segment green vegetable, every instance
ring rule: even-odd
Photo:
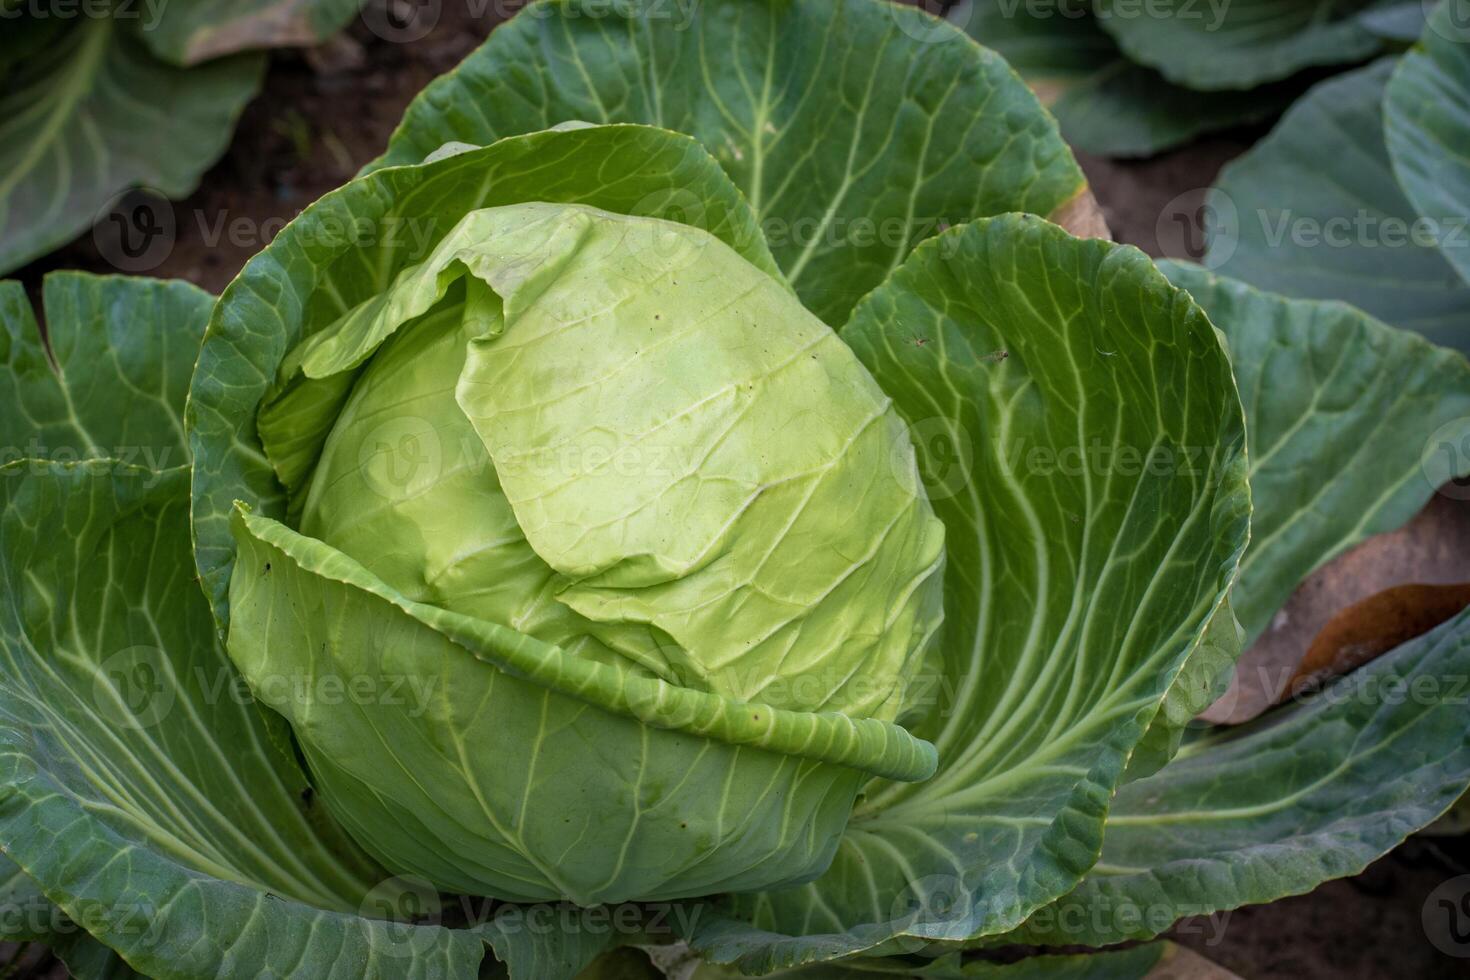
[[[670,22],[663,0],[560,0],[530,7],[413,105],[382,161],[300,214],[216,300],[184,284],[59,273],[42,290],[49,349],[20,284],[0,290],[0,850],[0,900],[32,912],[12,937],[51,942],[79,976],[569,977],[734,974],[1137,977],[1175,957],[1167,945],[995,965],[966,951],[1002,942],[1104,944],[1154,935],[1182,916],[1275,899],[1353,870],[1436,818],[1470,783],[1463,714],[1447,681],[1465,673],[1470,622],[1462,615],[1334,688],[1346,697],[1283,710],[1236,737],[1189,731],[1241,649],[1297,578],[1344,547],[1403,518],[1429,494],[1408,448],[1461,412],[1463,362],[1343,306],[1282,299],[1148,257],[1050,224],[1087,201],[1086,185],[1050,118],[1005,64],[932,17],[875,0],[709,0]],[[1370,445],[1382,471],[1313,501],[1310,474]],[[1103,901],[1148,917],[1068,926],[1078,905]],[[1309,370],[1338,350],[1324,323],[1364,343],[1338,372]],[[1373,692],[1405,683],[1425,696],[1382,704]],[[1293,369],[1289,398],[1270,382],[1273,363]]]
[[[902,420],[854,354],[777,280],[702,229],[581,206],[534,203],[469,211],[425,260],[286,355],[276,388],[259,409],[266,455],[295,477],[304,443],[322,448],[287,509],[300,511],[300,531],[243,513],[234,526],[242,556],[231,582],[230,654],[262,699],[290,719],[336,812],[386,865],[419,873],[443,889],[532,901],[568,896],[581,903],[690,896],[810,880],[829,863],[863,773],[921,780],[933,772],[934,752],[893,725],[942,617],[943,527],[928,506]],[[274,695],[271,677],[328,674],[348,663],[371,675],[375,657],[442,682],[418,715]],[[436,744],[441,752],[391,765],[361,747]]]

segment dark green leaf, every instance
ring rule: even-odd
[[[1232,600],[1251,643],[1260,636],[1297,586],[1315,569],[1370,536],[1403,526],[1425,503],[1439,485],[1428,477],[1422,461],[1433,453],[1432,436],[1454,447],[1470,437],[1470,362],[1456,352],[1434,347],[1415,334],[1393,329],[1342,303],[1285,299],[1184,263],[1161,263],[1173,283],[1189,290],[1226,336],[1246,412],[1254,509],[1252,538]],[[1470,459],[1462,459],[1447,476],[1461,476]]]
[[[1464,720],[1463,686],[1470,673],[1470,612],[1333,683],[1320,694],[1278,709],[1245,727],[1216,731],[1192,741],[1157,775],[1122,787],[1109,815],[1101,861],[1078,890],[1036,916],[1008,939],[1021,943],[1098,945],[1156,936],[1180,917],[1207,914],[1306,892],[1329,879],[1354,874],[1445,811],[1470,784],[1470,743]]]
[[[692,135],[703,143],[750,201],[779,264],[809,309],[834,327],[844,322],[856,302],[890,273],[917,242],[952,224],[1013,209],[1049,215],[1082,192],[1084,179],[1051,120],[1000,57],[969,42],[961,32],[917,10],[878,0],[704,0],[696,5],[652,0],[555,0],[526,7],[453,72],[432,83],[410,107],[378,166],[418,162],[450,140],[480,145],[571,120],[646,123]]]
[[[1467,26],[1468,0],[1444,0],[1432,15],[1420,45],[1403,57],[1388,84],[1384,106],[1385,135],[1396,175],[1418,214],[1440,226],[1442,255],[1458,270],[1462,278],[1470,282],[1470,30]]]
[[[1245,540],[1248,517],[1242,417],[1223,349],[1203,313],[1133,249],[1075,239],[1039,219],[1010,215],[965,225],[919,248],[886,285],[866,299],[843,334],[910,424],[933,505],[947,527],[946,623],[935,658],[933,691],[910,725],[940,749],[941,771],[926,783],[869,785],[829,872],[808,886],[735,898],[729,916],[703,918],[694,943],[717,961],[763,971],[863,951],[883,952],[1003,932],[1080,881],[1102,846],[1102,818],[1127,761],[1224,598]]]
[[[0,274],[13,269],[84,232],[121,192],[143,185],[171,198],[181,197],[195,188],[201,174],[224,150],[239,112],[256,91],[264,61],[255,55],[224,59],[189,71],[160,62],[139,38],[133,22],[108,16],[70,18],[50,43],[11,63],[0,94]],[[12,41],[8,22],[0,42],[0,71],[9,60],[4,50]]]
[[[1446,346],[1470,349],[1470,289],[1445,258],[1435,229],[1424,225],[1396,181],[1384,140],[1381,104],[1394,61],[1386,59],[1317,85],[1288,111],[1269,136],[1224,169],[1208,197],[1206,266],[1264,289],[1306,299],[1342,299],[1393,325],[1413,329]]]
[[[1375,0],[1335,0],[1325,5],[1286,0],[1233,0],[1205,4],[1190,0],[1170,0],[1144,5],[1118,0],[1099,0],[1099,21],[1134,62],[1159,70],[1169,81],[1190,88],[1208,91],[1228,89],[1241,90],[1286,78],[1303,69],[1323,65],[1351,64],[1372,57],[1381,49],[1381,39],[1358,20],[1357,14]]]

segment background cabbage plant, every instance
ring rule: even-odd
[[[141,186],[174,199],[187,195],[225,149],[240,112],[257,91],[265,63],[261,48],[315,43],[338,31],[356,12],[361,0],[192,0],[183,4],[160,0],[3,0],[0,4],[0,262],[0,274],[11,271],[61,245],[87,229],[129,189]]]
[[[1167,0],[1146,4],[1109,0],[958,0],[946,4],[948,19],[980,42],[1002,53],[1038,92],[1057,117],[1068,143],[1085,152],[1122,157],[1145,157],[1176,147],[1198,136],[1273,119],[1326,76],[1350,70],[1381,55],[1402,51],[1419,37],[1433,3],[1416,0],[1348,0],[1319,6],[1294,0]]]
[[[1466,213],[1464,148],[1470,141],[1470,5],[1463,0],[1444,0],[1433,9],[1417,45],[1401,57],[1385,57],[1313,87],[1252,150],[1224,168],[1205,201],[1206,266],[1264,288],[1302,298],[1343,300],[1395,326],[1419,332],[1439,345],[1470,351],[1470,284],[1470,213]]]

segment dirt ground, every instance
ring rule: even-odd
[[[177,233],[173,249],[149,274],[186,279],[217,293],[284,222],[380,153],[407,103],[427,82],[452,67],[482,41],[509,3],[447,0],[439,6],[438,24],[421,40],[390,44],[359,23],[341,40],[313,53],[276,52],[262,93],[246,111],[227,155],[205,176],[200,191],[174,206]],[[1442,881],[1470,872],[1470,839],[1414,839],[1355,878],[1329,883],[1309,895],[1232,913],[1220,937],[1213,927],[1180,927],[1177,939],[1249,980],[1350,980],[1385,977],[1470,977],[1470,959],[1454,959],[1435,950],[1420,919],[1429,895]],[[1247,148],[1260,129],[1209,139],[1155,159],[1128,163],[1085,157],[1082,162],[1117,239],[1159,255],[1187,257],[1198,252],[1197,230],[1189,222],[1220,165]],[[47,271],[66,268],[114,272],[90,234],[18,274],[33,290]]]

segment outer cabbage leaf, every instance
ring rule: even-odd
[[[1213,615],[1202,639],[1171,686],[1161,708],[1130,759],[1124,778],[1130,780],[1151,775],[1173,758],[1196,717],[1227,692],[1244,648],[1244,632],[1228,599]]]
[[[0,274],[15,268],[82,233],[115,197],[131,187],[147,186],[169,197],[180,197],[193,190],[204,170],[223,152],[240,111],[256,91],[265,61],[257,56],[239,56],[187,71],[159,61],[140,39],[136,22],[111,16],[70,18],[41,45],[11,60],[4,53],[17,26],[8,21],[0,47],[0,74],[6,84],[0,94]]]
[[[1160,774],[1121,790],[1105,832],[1103,860],[1079,889],[1000,941],[1093,944],[1152,937],[1177,919],[1305,892],[1331,878],[1352,874],[1437,816],[1470,779],[1463,732],[1450,723],[1470,646],[1470,623],[1465,614],[1433,636],[1415,640],[1306,702],[1279,709],[1248,728],[1200,734]],[[1228,340],[1247,415],[1254,501],[1253,534],[1233,596],[1254,638],[1306,573],[1363,538],[1402,525],[1435,489],[1418,467],[1429,434],[1450,425],[1448,440],[1470,437],[1470,365],[1459,355],[1382,324],[1342,303],[1287,300],[1186,264],[1161,262],[1162,270],[1199,300]],[[1325,468],[1347,479],[1323,479]]]
[[[0,939],[9,942],[43,941],[66,965],[69,975],[80,980],[130,980],[141,975],[132,971],[116,952],[95,939],[46,898],[36,883],[7,858],[0,854],[0,925]]]
[[[146,25],[142,35],[156,55],[174,64],[191,65],[237,52],[288,46],[306,46],[320,43],[338,31],[354,16],[365,0],[197,0],[184,4],[164,4],[159,10],[156,20]]]
[[[1108,801],[1127,763],[1231,586],[1250,522],[1241,411],[1222,345],[1202,312],[1134,249],[1075,239],[1037,218],[1006,216],[968,224],[920,247],[887,284],[865,300],[842,333],[911,425],[932,502],[947,528],[946,619],[933,665],[937,682],[912,729],[940,747],[941,770],[924,784],[869,784],[828,873],[807,886],[733,898],[723,914],[702,918],[692,942],[714,960],[760,972],[863,951],[882,953],[928,942],[959,942],[1012,929],[1037,908],[1070,890],[1097,858]]]
[[[710,231],[758,267],[775,274],[775,266],[746,203],[715,162],[691,139],[648,127],[614,126],[542,132],[450,156],[423,166],[387,169],[354,181],[316,202],[246,267],[216,308],[195,374],[187,422],[196,459],[194,518],[197,562],[220,622],[227,620],[226,589],[235,546],[228,525],[233,501],[246,500],[266,516],[285,517],[287,498],[272,466],[262,453],[256,418],[261,401],[291,379],[286,352],[387,290],[401,270],[424,260],[435,243],[471,210],[530,201],[586,203],[611,212],[669,218]],[[304,416],[285,425],[292,431],[313,433],[292,447],[300,460],[315,459],[330,427],[305,420],[334,418],[341,402],[329,400],[300,406]],[[310,467],[306,462],[290,472],[302,474]],[[332,397],[346,398],[345,387]]]
[[[1227,339],[1247,416],[1251,485],[1255,504],[1252,538],[1232,600],[1251,643],[1262,634],[1298,585],[1313,571],[1367,537],[1403,526],[1437,490],[1420,465],[1426,444],[1434,434],[1454,445],[1470,438],[1470,362],[1456,352],[1432,346],[1419,336],[1389,327],[1343,303],[1286,299],[1187,264],[1164,262],[1160,266],[1175,284],[1190,291]]]
[[[0,366],[5,372],[0,401],[0,464],[24,458],[66,462],[103,457],[160,471],[188,463],[181,410],[213,297],[188,283],[60,271],[45,278],[42,298],[50,335],[47,349],[23,287],[17,282],[0,282]]]
[[[6,383],[0,385],[0,464],[26,459],[64,462],[106,457],[159,469],[186,463],[181,412],[187,385],[213,297],[189,284],[61,272],[45,278],[42,301],[50,330],[50,347],[45,344],[24,289],[17,282],[0,282],[0,359]],[[38,884],[7,858],[2,857],[4,939],[43,939],[78,978],[133,975],[114,951],[98,942],[45,897]],[[45,463],[20,463],[9,476],[18,479],[20,470]]]
[[[0,913],[3,917],[3,926],[0,930],[0,938],[7,942],[22,942],[47,938],[68,922],[60,911],[47,900],[35,882],[10,860],[0,854]]]
[[[611,939],[568,917],[569,927],[532,930],[493,918],[467,930],[387,923],[363,916],[406,911],[421,892],[392,879],[360,854],[314,800],[279,717],[256,707],[219,646],[208,604],[195,590],[188,524],[188,468],[153,470],[98,454],[121,451],[153,463],[184,462],[183,400],[211,299],[188,284],[65,273],[47,278],[44,296],[55,369],[19,285],[0,283],[1,439],[25,452],[40,448],[51,458],[13,460],[0,469],[0,819],[0,839],[13,866],[7,898],[35,913],[30,933],[51,943],[78,977],[131,976],[108,946],[151,977],[192,978],[239,971],[358,976],[371,964],[391,975],[475,977],[488,942],[516,977],[569,976]]]
[[[965,40],[960,32],[919,11],[880,0],[708,0],[691,6],[655,0],[547,0],[527,6],[454,71],[428,86],[408,110],[378,166],[418,162],[447,141],[480,144],[574,120],[647,123],[693,135],[707,147],[750,201],[782,269],[809,309],[834,327],[843,323],[857,300],[883,280],[918,241],[949,225],[1013,209],[1049,215],[1084,191],[1084,179],[1048,115],[1000,57]]]
[[[1470,331],[1464,326],[1470,309],[1470,290],[1444,256],[1439,244],[1465,240],[1467,229],[1414,227],[1419,216],[1398,185],[1383,138],[1382,100],[1394,61],[1386,59],[1317,85],[1285,114],[1271,134],[1245,155],[1225,167],[1207,199],[1207,252],[1203,261],[1210,269],[1291,297],[1344,300],[1393,325],[1413,329],[1446,346],[1470,350]]]
[[[6,600],[0,611],[0,714],[4,719],[0,765],[0,829],[7,855],[38,883],[45,896],[146,975],[168,980],[234,972],[350,976],[475,977],[488,942],[527,977],[570,975],[609,938],[577,932],[559,949],[545,937],[506,933],[493,922],[473,931],[384,922],[362,915],[406,908],[407,888],[365,859],[321,810],[296,762],[265,729],[281,723],[246,697],[217,642],[208,604],[193,590],[187,519],[187,469],[157,473],[104,460],[78,464],[17,463],[0,470],[0,569]]]
[[[1106,944],[1155,936],[1178,919],[1307,892],[1328,879],[1355,874],[1448,809],[1470,784],[1470,740],[1466,734],[1461,692],[1470,669],[1470,615],[1469,611],[1342,678],[1317,695],[1280,708],[1245,726],[1215,731],[1192,741],[1159,774],[1121,788],[1108,819],[1101,860],[1079,889],[1035,916],[1004,941],[1047,945]]]
[[[1465,19],[1470,7],[1466,0],[1443,0],[1432,14],[1419,46],[1405,55],[1388,83],[1384,106],[1385,135],[1393,166],[1406,196],[1422,216],[1438,220],[1457,232],[1442,250],[1444,257],[1458,270],[1462,278],[1470,281],[1470,178],[1470,30]]]
[[[1145,7],[1099,0],[1099,21],[1133,61],[1159,70],[1170,82],[1198,90],[1245,89],[1285,78],[1305,68],[1321,65],[1348,64],[1370,58],[1382,48],[1382,39],[1359,21],[1357,14],[1376,0],[1338,0],[1326,6],[1289,0],[1242,0],[1210,5],[1181,0],[1171,0]]]

